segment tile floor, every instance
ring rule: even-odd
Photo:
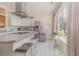
[[[37,42],[36,47],[32,49],[32,52],[31,50],[27,56],[58,56],[57,52],[58,54],[57,48],[56,50],[53,46],[53,42],[50,41],[52,40],[48,40],[44,42]],[[16,56],[20,55],[18,56],[24,56],[26,54],[24,53],[17,53]]]
[[[51,40],[47,40],[46,42],[38,42],[37,45],[35,52],[35,56],[57,56],[57,50],[53,48],[53,44],[52,44]]]

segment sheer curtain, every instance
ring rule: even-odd
[[[68,28],[68,55],[73,56],[79,56],[79,3],[75,2],[73,3],[69,3],[69,15]]]

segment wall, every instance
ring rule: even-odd
[[[52,11],[52,4],[49,2],[29,2],[27,3],[26,4],[26,10],[27,14],[32,16],[40,18],[45,17],[47,17]]]
[[[53,23],[52,21],[53,17],[52,19],[52,14],[50,14],[50,16],[45,17],[41,18],[37,18],[33,20],[35,21],[36,20],[40,21],[40,27],[41,27],[40,31],[41,33],[45,33],[46,35],[46,39],[51,39],[52,37],[52,26],[53,28],[52,24],[53,26],[52,22]]]
[[[15,4],[14,2],[0,2],[0,7],[3,7],[6,11],[7,12],[15,11],[15,6],[14,8]]]
[[[52,33],[52,26],[53,28],[52,24],[53,22],[52,21],[53,19],[52,14],[53,16],[52,9],[52,4],[48,2],[35,2],[37,3],[33,2],[35,3],[30,2],[26,4],[27,6],[26,5],[27,9],[27,14],[35,17],[36,19],[34,20],[37,20],[41,22],[41,28],[42,26],[41,31],[42,32],[46,33],[46,37],[47,39],[51,39]]]

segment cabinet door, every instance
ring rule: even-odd
[[[27,22],[26,18],[24,19],[22,19],[21,24],[22,26],[26,26],[26,20]]]
[[[29,19],[27,19],[26,24],[26,26],[32,26],[30,24],[31,20]]]
[[[22,19],[18,17],[17,18],[16,20],[17,24],[16,26],[21,26],[22,25],[21,22]]]
[[[11,15],[10,21],[10,25],[14,26],[17,25],[17,21],[15,16],[13,15]]]
[[[21,26],[21,18],[18,17],[14,15],[10,15],[11,19],[10,17],[10,25],[13,26]]]
[[[31,26],[30,23],[31,25],[31,20],[26,18],[24,19],[22,19],[22,24],[21,22],[22,26]]]

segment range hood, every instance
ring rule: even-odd
[[[23,5],[22,7],[23,2],[16,2],[15,5],[15,12],[10,12],[13,14],[19,17],[24,18],[30,18],[26,13],[25,11],[27,10],[23,11]]]

